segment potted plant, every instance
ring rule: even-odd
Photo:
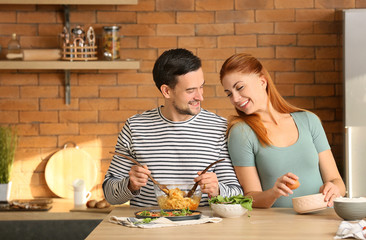
[[[10,177],[11,171],[14,159],[15,150],[17,145],[17,135],[14,129],[10,127],[0,126],[0,202],[9,200],[11,186]]]

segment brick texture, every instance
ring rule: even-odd
[[[44,168],[50,156],[68,141],[73,141],[94,155],[99,164],[98,183],[93,189],[93,195],[102,197],[101,184],[111,158],[109,151],[113,151],[118,134],[128,117],[164,103],[160,93],[154,85],[151,72],[156,58],[167,49],[179,47],[189,49],[202,59],[205,82],[203,107],[226,118],[235,113],[219,82],[219,71],[225,59],[235,53],[248,52],[259,58],[270,73],[280,92],[291,104],[313,111],[321,118],[338,165],[342,174],[343,159],[342,50],[342,10],[350,8],[366,8],[365,0],[202,0],[139,0],[137,5],[73,5],[70,9],[71,27],[81,24],[86,27],[93,26],[97,35],[96,41],[100,44],[103,25],[120,25],[121,45],[121,58],[132,58],[140,61],[140,70],[73,70],[71,74],[71,105],[65,105],[64,72],[57,70],[0,70],[0,124],[16,126],[19,136],[19,142],[12,174],[13,183],[12,198],[55,197],[44,181]],[[17,32],[22,48],[59,48],[59,35],[64,25],[62,6],[54,5],[1,5],[0,16],[0,44],[3,48],[0,59],[4,59],[7,45],[12,33]]]

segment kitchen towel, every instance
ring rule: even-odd
[[[218,223],[222,221],[222,218],[216,217],[210,217],[203,215],[202,215],[200,219],[195,220],[173,221],[170,220],[164,217],[158,218],[148,223],[144,223],[142,218],[140,219],[132,217],[121,217],[111,216],[109,220],[112,223],[118,224],[129,227],[140,228],[152,228],[171,227],[188,225],[192,225],[206,223]]]
[[[366,221],[362,220],[360,221],[342,221],[334,238],[335,239],[353,238],[358,239],[366,239]]]

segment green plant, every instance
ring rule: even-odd
[[[13,164],[15,151],[16,150],[17,142],[17,135],[15,131],[15,130],[10,127],[8,127],[0,126],[0,184],[4,184],[9,183],[11,170]]]

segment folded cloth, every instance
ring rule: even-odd
[[[218,223],[222,221],[222,218],[216,217],[210,217],[203,215],[202,215],[200,219],[191,220],[177,221],[172,221],[164,217],[162,217],[155,219],[148,223],[146,223],[141,219],[136,218],[132,217],[123,217],[111,216],[109,220],[109,222],[122,225],[124,226],[138,228],[150,228],[171,227],[177,226],[192,225],[206,223]]]
[[[366,221],[362,220],[358,221],[351,221],[353,222],[347,221],[342,221],[334,238],[335,239],[353,238],[358,239],[366,239]]]

